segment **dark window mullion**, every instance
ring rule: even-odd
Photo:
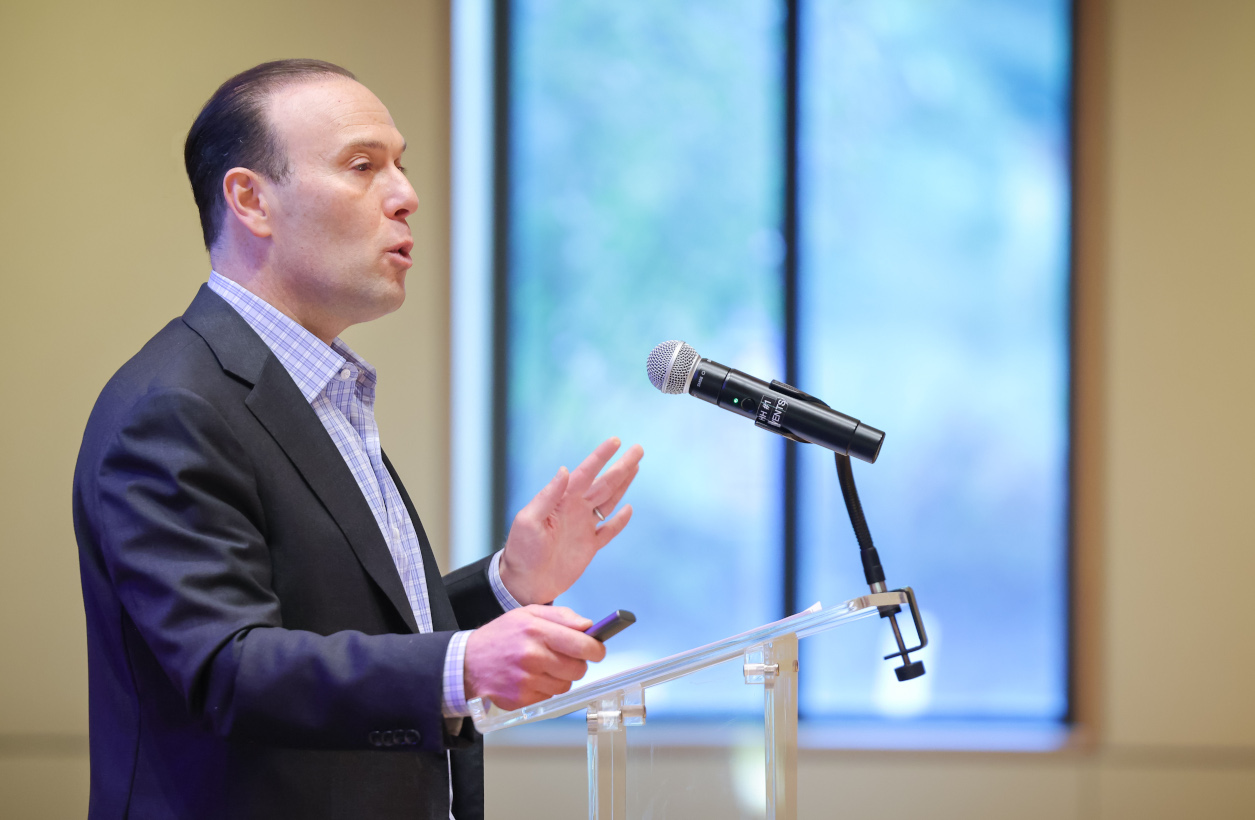
[[[509,288],[511,183],[510,179],[511,19],[512,3],[508,0],[495,0],[493,10],[493,90],[492,115],[493,143],[492,194],[493,200],[492,255],[492,443],[491,470],[492,550],[498,549],[504,544],[507,533],[508,507],[507,447],[509,364]]]
[[[799,30],[800,0],[787,0],[784,37],[785,83],[784,106],[784,168],[782,237],[784,246],[783,281],[785,382],[796,385],[798,376],[797,304],[798,292],[798,214],[799,64]],[[783,616],[797,613],[797,520],[798,444],[786,441],[783,465]]]

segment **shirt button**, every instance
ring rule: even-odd
[[[401,537],[401,532],[398,526],[394,525],[392,527],[392,534],[394,538],[399,541]]]
[[[341,380],[345,380],[349,379],[351,375],[351,372],[347,367],[340,372],[339,377]]]

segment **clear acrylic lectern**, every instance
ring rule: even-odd
[[[625,728],[646,723],[645,690],[741,656],[745,683],[763,685],[766,765],[766,817],[770,820],[795,820],[797,813],[796,767],[797,763],[798,640],[879,613],[878,607],[909,606],[915,611],[912,593],[907,589],[866,595],[826,609],[817,605],[794,616],[618,674],[522,709],[505,713],[477,698],[469,702],[475,727],[484,734],[562,716],[584,709],[587,714],[589,820],[624,820],[627,816],[627,751]]]

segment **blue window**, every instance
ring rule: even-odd
[[[780,440],[705,404],[657,393],[644,376],[644,359],[657,342],[683,338],[702,355],[760,377],[786,380],[888,433],[879,462],[854,468],[891,586],[914,586],[935,642],[923,655],[930,674],[903,685],[893,678],[884,626],[870,621],[804,643],[801,707],[804,717],[1066,720],[1068,709],[1068,477],[1071,14],[1064,0],[810,0],[643,0],[626,4],[517,0],[497,4],[495,359],[495,529],[470,549],[485,552],[560,463],[570,466],[611,433],[646,447],[642,471],[630,494],[635,519],[561,602],[595,619],[616,607],[635,610],[639,623],[616,639],[605,673],[732,634],[820,601],[834,603],[865,593],[856,546],[836,483],[831,452]],[[650,707],[685,714],[734,713],[744,701],[738,680]]]

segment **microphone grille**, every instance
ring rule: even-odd
[[[649,355],[647,361],[647,373],[652,384],[659,390],[668,394],[680,394],[685,392],[693,367],[699,357],[694,349],[683,341],[671,340],[657,345]]]

